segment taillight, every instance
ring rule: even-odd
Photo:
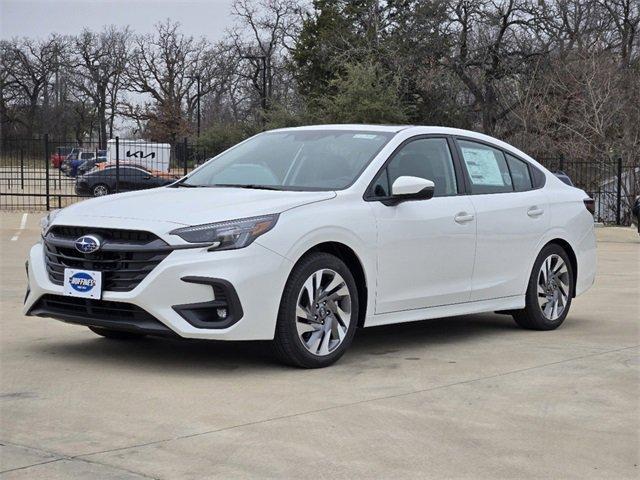
[[[591,198],[586,198],[588,199],[584,199],[584,204],[586,208],[592,215],[595,214],[595,200]]]

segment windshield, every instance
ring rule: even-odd
[[[386,132],[332,130],[297,130],[295,131],[269,132],[261,134],[223,153],[191,175],[181,184],[185,186],[233,186],[251,188],[267,187],[285,190],[337,190],[345,188],[353,182],[388,141],[393,137],[394,133]]]

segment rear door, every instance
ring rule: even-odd
[[[524,294],[530,273],[531,261],[540,240],[549,225],[548,200],[542,190],[533,187],[531,166],[525,161],[486,143],[458,138],[456,141],[464,169],[470,195],[476,214],[477,230],[475,263],[472,284],[471,300],[485,300]]]

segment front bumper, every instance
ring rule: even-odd
[[[88,182],[84,181],[80,182],[76,182],[75,189],[76,194],[82,196],[87,196],[91,194],[91,190],[89,186]]]
[[[106,301],[121,302],[139,307],[181,337],[188,338],[226,340],[269,340],[273,338],[279,305],[286,280],[293,264],[288,260],[255,242],[246,248],[219,252],[208,252],[203,248],[174,250],[163,260],[130,292],[103,291],[102,299]],[[214,293],[211,285],[191,281],[195,278],[209,278],[223,280],[233,287],[242,310],[242,317],[227,328],[198,328],[183,318],[185,305],[211,304],[214,300]],[[28,265],[29,286],[23,309],[24,314],[37,314],[33,309],[44,295],[63,295],[63,287],[51,282],[46,271],[43,244],[36,244],[31,248]],[[62,315],[47,314],[52,317],[67,321]]]

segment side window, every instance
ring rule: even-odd
[[[512,156],[513,155],[506,154],[507,162],[510,170],[514,188],[518,192],[532,190],[532,181],[527,163]]]
[[[390,191],[388,175],[387,168],[385,168],[378,176],[372,186],[371,191],[372,195],[376,197],[385,197],[390,195]]]
[[[541,188],[545,185],[546,181],[546,177],[544,173],[533,165],[530,165],[530,170],[532,174],[532,179],[534,188]]]
[[[121,169],[121,173],[130,178],[140,178],[143,176],[143,172],[141,170],[133,168],[123,168],[125,169]]]
[[[435,185],[434,196],[445,196],[457,194],[457,185],[453,162],[446,139],[440,138],[425,138],[412,141],[399,150],[384,170],[377,177],[372,186],[372,194],[377,197],[390,195],[390,191],[394,181],[401,176],[415,176],[433,181]]]
[[[479,143],[463,140],[458,140],[464,163],[468,173],[471,183],[471,194],[495,193],[512,192],[513,189],[511,177],[504,154],[499,150]]]

